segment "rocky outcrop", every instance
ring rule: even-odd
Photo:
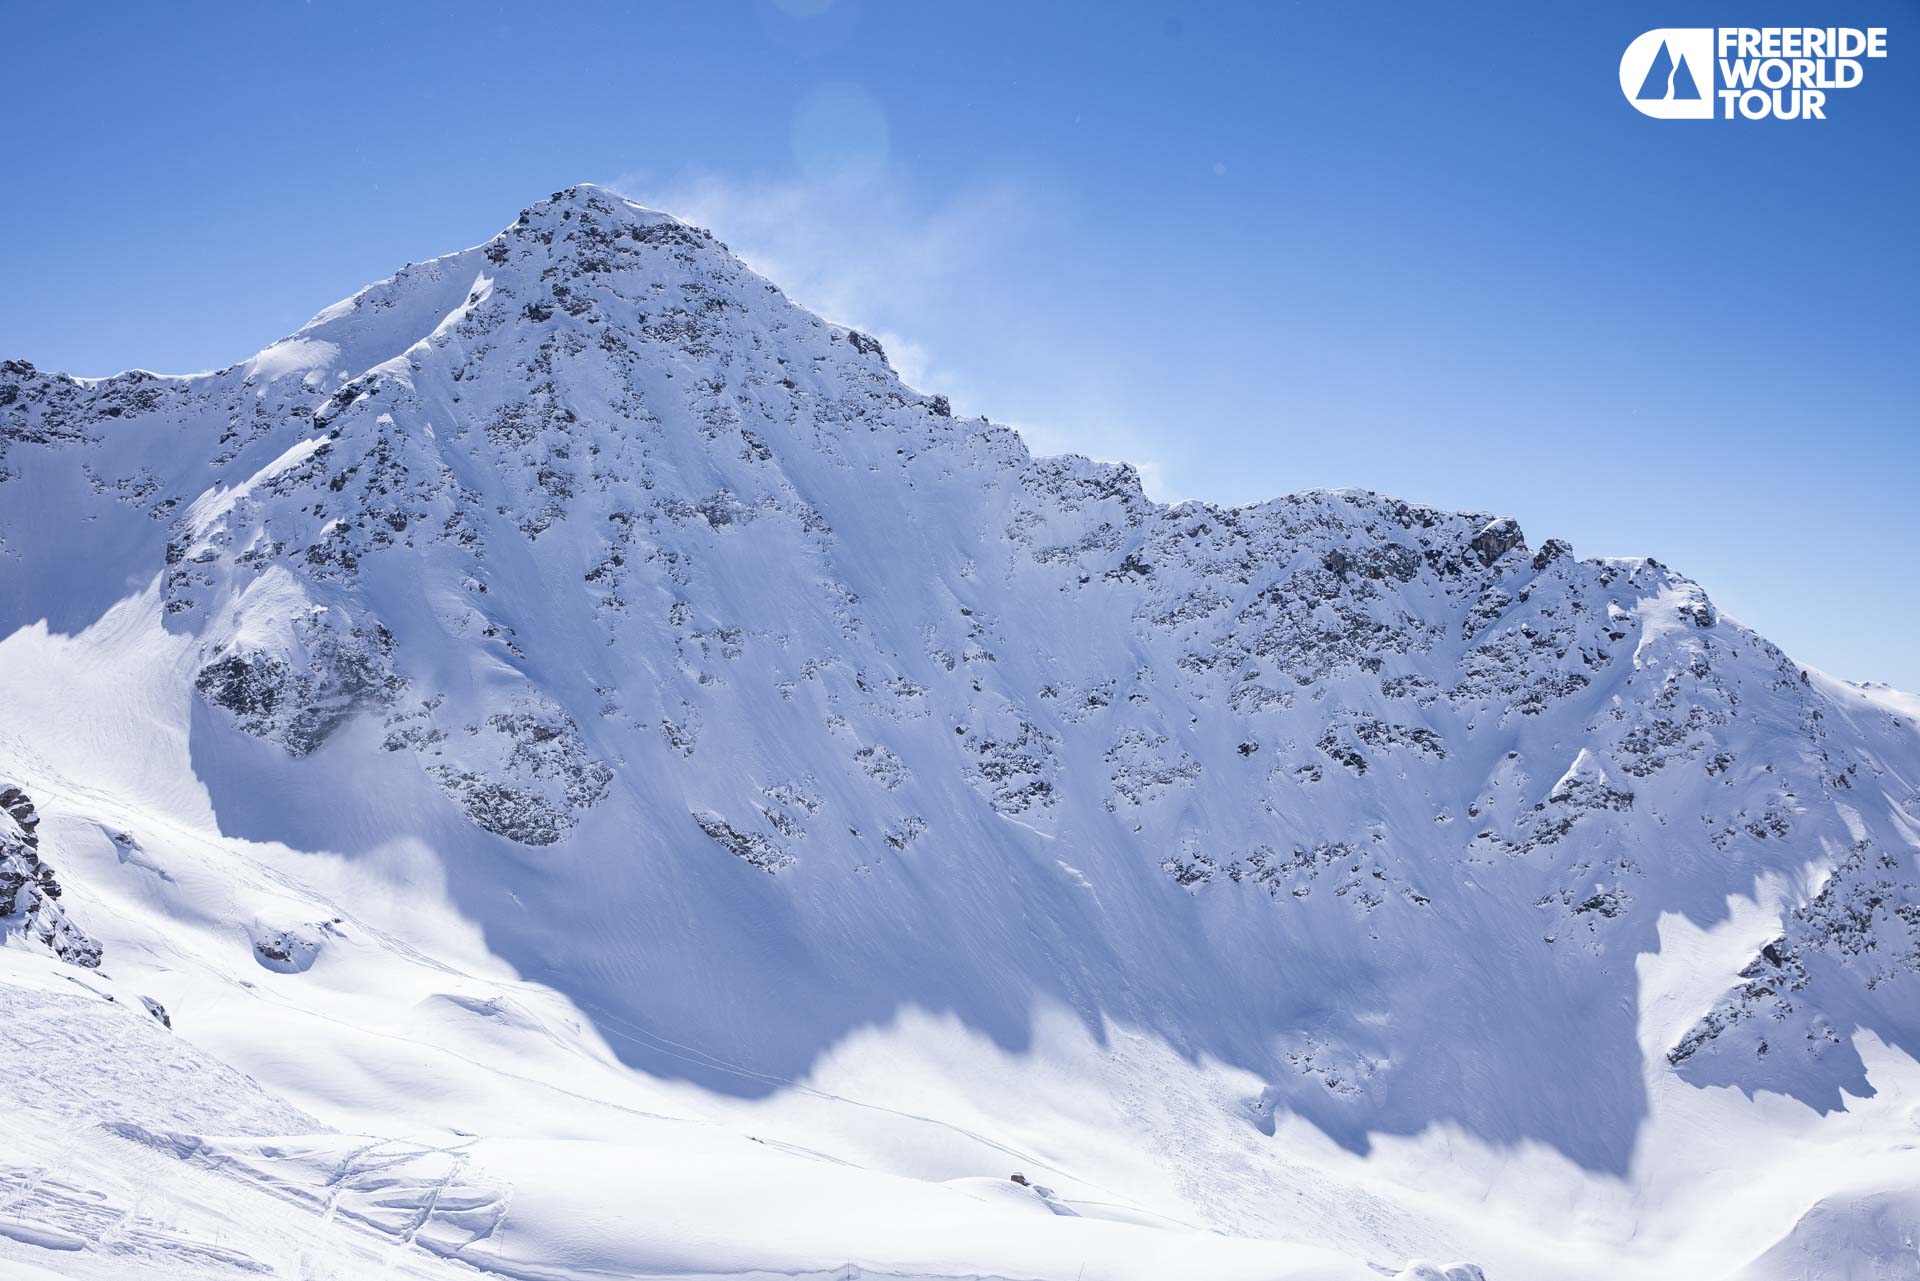
[[[282,927],[258,926],[251,933],[254,957],[265,968],[282,973],[302,973],[311,968],[322,952],[329,940],[339,936],[341,922],[338,918],[299,925]]]
[[[1489,522],[1471,541],[1470,546],[1483,566],[1490,567],[1509,551],[1517,547],[1524,549],[1524,537],[1517,521],[1503,517]]]
[[[592,756],[574,719],[545,700],[528,699],[510,710],[493,714],[483,723],[456,727],[452,732],[435,730],[413,743],[434,783],[480,828],[521,844],[537,846],[557,843],[573,829],[580,815],[604,797],[614,776],[611,767]]]
[[[793,857],[770,838],[761,833],[738,830],[718,815],[708,812],[698,812],[691,816],[701,832],[722,849],[751,866],[773,873],[793,862]]]
[[[51,866],[42,859],[38,833],[39,815],[31,799],[18,787],[0,784],[0,929],[16,929],[64,961],[89,969],[99,966],[103,950],[70,919],[61,901],[62,891]]]
[[[1763,945],[1739,973],[1740,984],[1721,998],[1667,1053],[1668,1062],[1708,1080],[1750,1078],[1752,1071],[1795,1077],[1808,1060],[1818,1060],[1841,1046],[1844,1028],[1836,1027],[1829,1009],[1847,1004],[1843,985],[1859,981],[1868,991],[1912,989],[1920,975],[1920,892],[1901,859],[1862,840],[1840,859],[1816,894],[1786,915],[1783,933]]]
[[[289,656],[236,648],[205,664],[195,677],[195,687],[208,702],[228,713],[241,730],[273,742],[295,757],[310,754],[355,713],[390,706],[405,686],[391,668],[393,634],[381,626],[340,632],[322,623],[303,618],[294,630],[298,643]]]

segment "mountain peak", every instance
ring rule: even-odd
[[[730,251],[709,231],[663,211],[652,209],[598,184],[582,183],[558,191],[522,210],[518,218],[488,245],[522,236],[532,229],[538,242],[550,246],[556,256],[598,258],[609,245],[626,238],[639,245],[710,248],[731,258]]]
[[[319,312],[301,329],[260,352],[239,367],[248,380],[296,378],[314,391],[327,391],[397,357],[471,313],[491,296],[523,298],[521,319],[537,322],[559,310],[580,314],[578,281],[608,283],[613,276],[644,268],[662,253],[677,259],[680,270],[701,270],[711,283],[734,280],[750,273],[711,233],[594,184],[578,184],[526,207],[513,223],[481,245],[408,266]]]
[[[593,216],[610,217],[647,225],[663,222],[675,223],[708,234],[671,214],[645,206],[606,186],[585,182],[564,188],[522,210],[516,222],[534,223],[550,218],[565,220],[580,211]]]
[[[1031,455],[1015,433],[904,386],[872,339],[806,312],[699,229],[586,184],[555,193],[484,244],[396,271],[245,363],[206,377],[83,383],[0,362],[0,771],[44,820],[0,795],[0,876],[39,917],[31,944],[151,979],[186,1041],[226,1035],[242,1067],[300,1086],[288,1039],[373,1030],[337,1060],[366,1056],[385,1119],[484,1128],[527,1081],[441,1087],[502,1059],[661,1079],[711,1090],[709,1121],[799,1080],[820,1105],[906,1072],[894,1115],[1012,1127],[978,1158],[1125,1145],[1139,1170],[1187,1152],[1177,1175],[1225,1226],[1269,1232],[1298,1205],[1379,1204],[1464,1150],[1543,1173],[1556,1205],[1665,1198],[1702,1133],[1753,1135],[1784,1113],[1741,1092],[1793,1097],[1810,1143],[1899,1130],[1920,1042],[1920,737],[1889,697],[1811,678],[1658,562],[1587,560],[1497,514],[1450,512],[1361,490],[1305,492],[1246,507],[1150,502],[1131,467]],[[1474,1199],[1464,1192],[1457,1231],[1514,1277],[1543,1275]],[[1714,1148],[1788,1188],[1806,1145]],[[203,1016],[266,992],[274,1014],[256,1042]],[[1052,1269],[1012,1262],[966,1272],[1071,1278],[1079,1253]],[[434,1191],[404,1230],[415,1241],[436,1207],[488,1204]],[[1087,1072],[1126,1106],[1081,1108]],[[845,1150],[872,1159],[871,1109]],[[942,1180],[976,1158],[940,1142]],[[602,1275],[661,1271],[624,1255]]]

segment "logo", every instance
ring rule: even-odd
[[[1656,29],[1642,34],[1629,45],[1620,62],[1621,89],[1639,112],[1660,119],[1711,119],[1714,113],[1713,29]]]
[[[1833,95],[1863,83],[1865,60],[1887,57],[1885,28],[1664,28],[1645,32],[1628,45],[1620,60],[1619,77],[1623,96],[1642,114],[1661,119],[1825,120]]]

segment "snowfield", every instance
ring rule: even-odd
[[[209,374],[80,380],[0,361],[0,1276],[32,1278],[1001,1278],[1005,1281],[1856,1281],[1920,1277],[1920,698],[1801,667],[1656,560],[1586,560],[1493,514],[1449,513],[1363,491],[1305,493],[1246,508],[1153,504],[1130,467],[1031,455],[1015,434],[901,383],[876,340],[806,313],[701,230],[588,185],[539,201],[495,239],[373,284],[248,361]]]

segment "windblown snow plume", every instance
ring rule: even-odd
[[[1130,467],[1031,455],[1016,434],[901,383],[877,340],[807,313],[699,229],[589,185],[554,194],[482,246],[400,270],[251,359],[207,376],[80,379],[0,362],[0,1053],[11,1140],[0,1153],[0,1272],[31,1277],[761,1277],[1775,1281],[1920,1276],[1920,702],[1803,669],[1657,560],[1586,559],[1493,513],[1450,513],[1364,491],[1302,493],[1247,508],[1150,502]]]

